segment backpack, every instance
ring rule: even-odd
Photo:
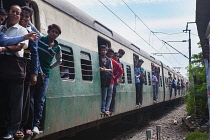
[[[105,71],[101,71],[100,73],[101,83],[101,87],[109,87],[110,83],[111,80],[113,76],[111,72]],[[111,59],[107,58],[106,57],[106,61],[104,63],[100,61],[100,67],[106,67],[108,69],[112,69],[112,64]]]

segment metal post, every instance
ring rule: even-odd
[[[157,125],[156,127],[157,135],[157,140],[161,140],[160,135],[161,131],[162,133],[162,129],[161,125]]]
[[[149,140],[153,138],[153,135],[152,137],[153,133],[153,130],[151,129],[147,129],[146,132],[147,140]]]
[[[191,33],[190,35],[191,30],[187,30],[189,31],[189,66],[191,66]]]

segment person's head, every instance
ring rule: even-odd
[[[105,45],[101,45],[99,48],[99,52],[100,56],[106,56],[107,52],[107,47]]]
[[[24,27],[27,27],[28,24],[31,19],[31,18],[33,14],[33,9],[30,8],[26,6],[25,6],[21,7],[21,9],[22,11],[20,15],[20,20],[19,24]]]
[[[109,48],[106,55],[108,56],[106,57],[112,58],[114,55],[114,50],[111,48]]]
[[[141,59],[138,60],[138,65],[140,65],[140,66],[145,62]]]
[[[152,72],[152,75],[155,75],[155,72]]]
[[[4,22],[7,17],[7,15],[6,11],[2,8],[0,8],[0,25]]]
[[[11,26],[15,25],[15,24],[19,23],[20,19],[21,10],[20,6],[16,5],[12,5],[10,8],[9,12],[8,13],[8,19],[7,24]]]
[[[55,40],[61,33],[61,29],[58,25],[54,24],[48,26],[48,32],[47,30],[48,35],[48,39]]]
[[[118,52],[114,52],[114,56],[112,57],[116,62],[119,58],[119,53]]]
[[[155,70],[157,73],[159,71],[159,67],[156,67]]]
[[[126,52],[122,49],[120,49],[118,50],[119,56],[119,58],[123,58],[122,57],[125,53]]]

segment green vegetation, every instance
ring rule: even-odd
[[[188,134],[185,139],[186,140],[208,140],[208,134],[199,132],[193,132],[189,134]]]
[[[188,96],[186,100],[187,107],[187,111],[188,115],[196,117],[203,119],[207,119],[208,117],[207,97],[207,91],[206,74],[206,70],[205,65],[203,59],[202,53],[201,52],[192,56],[192,62],[189,70],[189,67],[188,69],[188,73],[190,73],[190,82],[189,91]]]

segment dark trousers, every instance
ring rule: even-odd
[[[22,115],[22,119],[20,127],[20,130],[23,130],[32,129],[32,126],[28,128],[28,126],[26,126],[28,121],[28,120],[32,120],[32,116],[28,114],[30,113],[29,110],[29,109],[31,105],[30,98],[31,98],[30,91],[30,84],[29,86],[31,76],[30,71],[30,62],[29,60],[26,68],[27,69],[26,76],[24,83],[24,88],[23,103]]]
[[[112,98],[109,111],[112,112],[114,112],[115,107],[115,103],[116,89],[118,84],[114,84],[113,89]]]
[[[170,84],[169,87],[170,99],[172,96],[172,86]]]
[[[21,122],[22,116],[23,98],[24,87],[23,84],[23,80],[0,80],[0,96],[1,94],[0,103],[0,126],[4,126],[0,128],[0,133],[4,133],[12,134],[12,135],[16,133],[19,128]]]
[[[177,86],[175,86],[174,89],[175,97],[177,94]]]
[[[136,105],[139,105],[140,103],[141,96],[140,93],[140,83],[135,83],[136,89]]]
[[[143,94],[143,84],[145,83],[140,82],[140,103],[142,106]]]

